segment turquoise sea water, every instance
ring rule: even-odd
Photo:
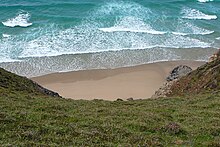
[[[220,0],[120,0],[46,0],[0,0],[0,66],[6,67],[10,70],[16,72],[21,64],[27,64],[32,68],[42,69],[43,71],[38,74],[44,74],[46,69],[50,72],[72,70],[78,70],[94,68],[107,68],[132,65],[163,60],[192,59],[195,60],[207,60],[208,55],[212,54],[214,50],[220,47]],[[70,64],[75,65],[70,68],[63,68]],[[17,72],[23,75],[35,75],[20,72]],[[22,71],[22,65],[20,71]]]

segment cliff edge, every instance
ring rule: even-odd
[[[173,83],[170,89],[170,93],[166,95],[169,96],[178,96],[194,94],[216,92],[220,92],[220,59],[219,57],[217,58],[211,62],[207,63],[204,65],[191,72],[185,76],[181,78]]]
[[[12,93],[13,92],[19,92],[36,95],[42,95],[56,97],[61,97],[58,93],[54,92],[43,87],[39,85],[35,82],[25,77],[22,77],[15,74],[7,71],[2,68],[0,68],[0,94],[7,94],[8,92]]]

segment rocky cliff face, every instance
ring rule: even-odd
[[[0,69],[0,93],[4,93],[4,91],[11,92],[15,91],[19,91],[23,93],[25,93],[37,95],[45,95],[55,97],[62,97],[57,93],[52,91],[45,88],[41,86],[29,79],[28,78],[19,76],[15,74],[9,72],[1,68]]]
[[[185,76],[179,77],[167,82],[157,91],[155,93],[152,97],[153,98],[163,97],[182,96],[192,95],[196,94],[207,93],[213,93],[220,92],[220,56],[216,58],[213,61],[209,62],[193,71],[187,73],[187,71]]]
[[[209,92],[207,93],[214,92],[220,92],[220,58],[215,58],[217,59],[204,65],[193,71],[186,76],[183,77],[178,80],[172,84],[170,90],[171,92],[166,96],[174,96],[179,95],[177,96],[195,94],[204,93]]]
[[[176,67],[170,72],[170,74],[166,79],[167,83],[166,81],[155,93],[152,97],[152,98],[167,97],[167,95],[168,95],[172,92],[171,89],[172,85],[180,78],[186,75],[192,71],[193,70],[189,67],[185,65],[180,65]]]

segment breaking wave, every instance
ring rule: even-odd
[[[29,13],[27,12],[22,12],[18,13],[16,17],[8,19],[7,21],[2,22],[3,25],[9,27],[18,27],[16,26],[21,27],[27,27],[32,25],[31,21],[30,23],[29,21],[30,17],[31,17]]]
[[[189,8],[184,8],[181,13],[183,15],[182,18],[189,19],[201,19],[208,20],[217,19],[217,16],[215,15],[209,15],[202,12],[198,10]]]
[[[214,1],[212,0],[198,0],[198,2],[204,3]]]
[[[157,31],[152,28],[151,26],[146,24],[142,19],[133,17],[125,17],[118,22],[112,27],[106,28],[100,28],[99,30],[103,31],[104,32],[129,32],[144,33],[155,34],[153,35],[159,34],[157,35],[161,34],[165,34],[166,32],[161,31]]]

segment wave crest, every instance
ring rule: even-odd
[[[198,0],[198,2],[204,3],[214,1],[212,0]]]
[[[1,23],[5,26],[10,27],[18,27],[16,26],[23,27],[27,27],[32,25],[33,24],[29,22],[30,16],[30,14],[26,12],[20,12],[16,17],[8,19],[7,21]]]
[[[189,35],[205,35],[214,33],[214,31],[207,30],[203,28],[201,28],[188,22],[185,22],[180,20],[175,30],[171,31],[170,30],[164,31],[159,31],[152,28],[151,25],[147,24],[146,23],[146,22],[139,18],[131,17],[124,17],[113,26],[111,27],[99,28],[100,31],[108,33],[119,32],[125,32],[140,33],[144,33],[156,35],[171,34],[184,36]]]
[[[209,30],[202,28],[199,27],[191,23],[182,21],[183,20],[179,20],[179,23],[178,21],[177,26],[175,32],[173,32],[173,34],[178,35],[179,33],[184,36],[185,35],[206,35],[214,33],[214,31]]]
[[[121,16],[119,17],[131,16],[140,18],[149,19],[154,13],[150,10],[152,9],[143,6],[135,2],[121,1],[116,1],[112,2],[107,2],[99,8],[90,14],[93,16],[99,17],[114,16]]]
[[[154,35],[158,34],[158,35],[167,33],[162,31],[157,31],[153,29],[150,25],[145,24],[145,23],[142,19],[133,17],[125,17],[123,18],[112,27],[106,28],[100,28],[99,30],[103,31],[104,32],[126,32],[143,33],[154,34]]]
[[[211,15],[205,14],[202,12],[198,10],[189,8],[184,8],[181,13],[182,14],[183,14],[182,18],[189,19],[204,19],[206,20],[217,19],[217,16],[215,15]]]

